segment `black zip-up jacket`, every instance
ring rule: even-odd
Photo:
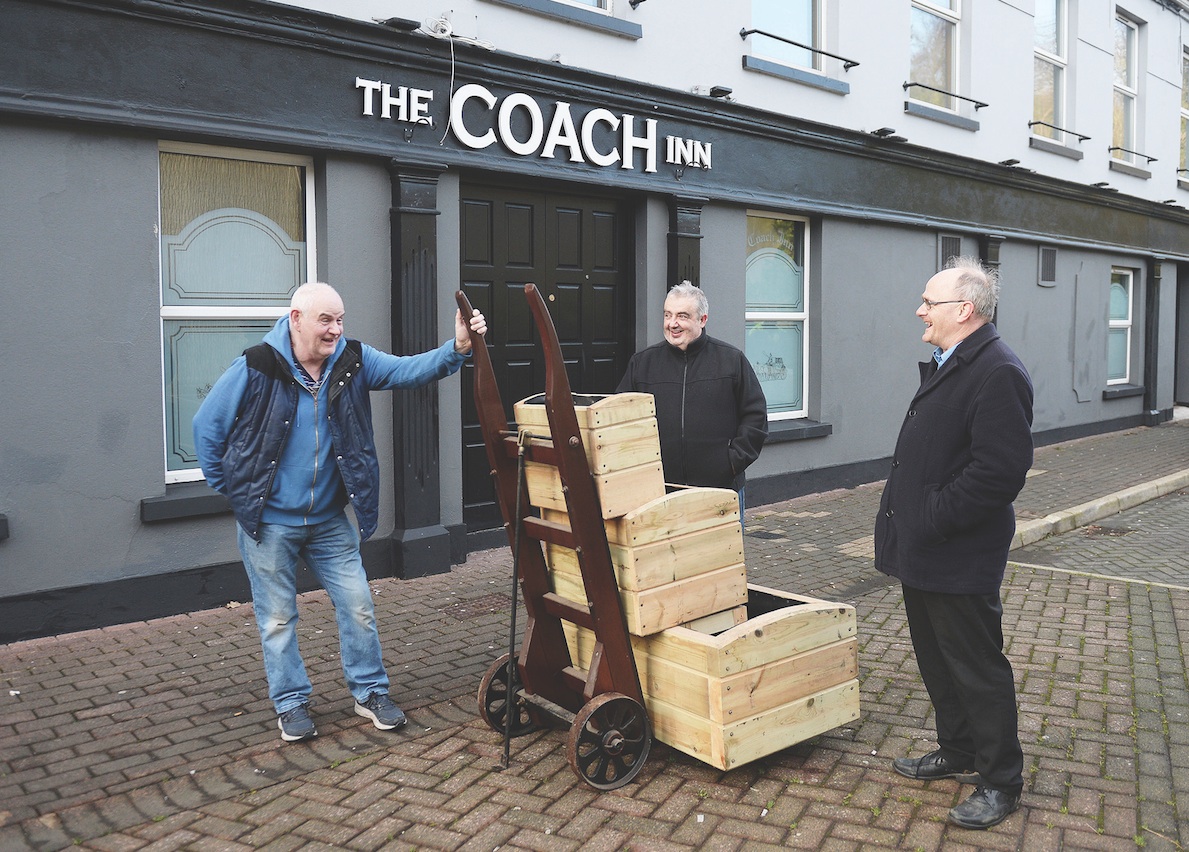
[[[766,399],[753,368],[742,351],[703,333],[683,351],[663,340],[634,354],[616,391],[650,393],[654,395],[665,479],[672,484],[740,489],[745,483],[745,469],[757,459],[768,433]]]

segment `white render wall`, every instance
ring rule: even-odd
[[[850,85],[845,95],[742,68],[752,42],[740,39],[739,30],[751,27],[749,0],[646,0],[633,10],[627,0],[614,0],[612,16],[643,28],[641,39],[628,38],[491,0],[402,0],[289,0],[287,4],[367,21],[395,16],[421,22],[445,19],[454,35],[485,40],[499,50],[683,91],[715,85],[731,87],[734,100],[750,106],[863,132],[891,126],[912,145],[939,149],[990,162],[1018,159],[1020,167],[1086,186],[1104,181],[1124,195],[1189,206],[1189,180],[1178,180],[1182,58],[1189,41],[1189,3],[1184,0],[1071,0],[1065,127],[1092,138],[1068,144],[1085,155],[1080,161],[1030,147],[1028,121],[1032,118],[1033,0],[962,0],[958,94],[989,104],[982,110],[964,102],[957,114],[980,123],[976,132],[905,112],[910,10],[909,0],[826,0],[825,49],[862,63],[846,72],[838,60],[824,59],[823,76]],[[1152,173],[1149,180],[1109,168],[1112,122],[1113,30],[1116,7],[1141,23],[1139,117],[1135,150],[1157,159],[1136,164]],[[572,10],[562,0],[537,0],[538,4]]]

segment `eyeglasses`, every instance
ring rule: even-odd
[[[921,303],[926,306],[926,310],[930,310],[939,305],[958,303],[963,303],[970,300],[950,300],[934,301],[927,299],[922,299]]]

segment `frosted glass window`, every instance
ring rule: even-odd
[[[1130,270],[1114,269],[1111,274],[1111,281],[1109,294],[1107,363],[1108,385],[1130,382],[1130,364],[1132,320],[1133,274]]]
[[[245,348],[259,342],[276,319],[284,314],[295,287],[312,277],[313,262],[307,237],[313,220],[309,181],[312,165],[309,159],[201,146],[162,144],[159,162],[160,262],[166,481],[171,482],[202,479],[193,445],[191,418],[216,379]]]
[[[808,337],[807,272],[807,222],[801,219],[772,215],[753,214],[747,217],[747,247],[745,277],[746,319],[745,351],[763,387],[771,420],[807,416]]]

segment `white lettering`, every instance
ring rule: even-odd
[[[557,147],[561,145],[569,149],[569,162],[584,162],[583,155],[570,111],[570,104],[565,102],[558,102],[546,138],[545,144],[540,155],[545,158],[553,158]]]
[[[656,119],[645,119],[644,123],[646,128],[644,136],[635,136],[633,132],[634,128],[634,116],[624,114],[623,119],[622,147],[623,151],[621,169],[635,169],[634,151],[639,150],[645,153],[645,163],[644,172],[656,172]]]
[[[494,107],[497,99],[488,89],[478,84],[467,84],[460,87],[451,99],[450,112],[450,129],[463,145],[473,149],[483,149],[496,142],[496,134],[490,127],[482,136],[475,136],[466,128],[463,118],[463,111],[468,100],[475,98],[485,104],[488,110]]]
[[[434,92],[430,90],[411,89],[409,95],[409,121],[413,123],[422,124],[433,126],[433,118],[428,115],[429,103],[433,98]]]
[[[498,114],[498,124],[500,141],[513,153],[523,156],[527,156],[537,151],[544,133],[543,118],[540,107],[532,97],[523,93],[513,93],[504,99],[500,106]],[[528,113],[530,122],[528,139],[522,141],[518,140],[513,133],[511,125],[511,117],[514,110],[521,107]]]
[[[407,87],[398,87],[396,98],[391,97],[391,84],[383,83],[381,93],[381,119],[391,119],[391,107],[395,105],[398,110],[397,115],[398,121],[408,122],[408,108]]]
[[[695,140],[691,140],[693,145],[693,154],[692,165],[699,168],[707,169],[711,169],[711,159],[712,143],[705,143]]]
[[[594,108],[583,119],[581,127],[581,141],[583,150],[587,159],[598,166],[612,166],[619,160],[619,148],[613,148],[609,154],[604,154],[598,151],[593,142],[593,137],[595,125],[600,122],[608,125],[611,131],[618,130],[621,120],[608,110],[601,108]]]
[[[364,88],[363,115],[368,116],[373,116],[373,97],[376,92],[380,90],[383,85],[380,81],[372,81],[357,77],[355,81],[356,88]]]

